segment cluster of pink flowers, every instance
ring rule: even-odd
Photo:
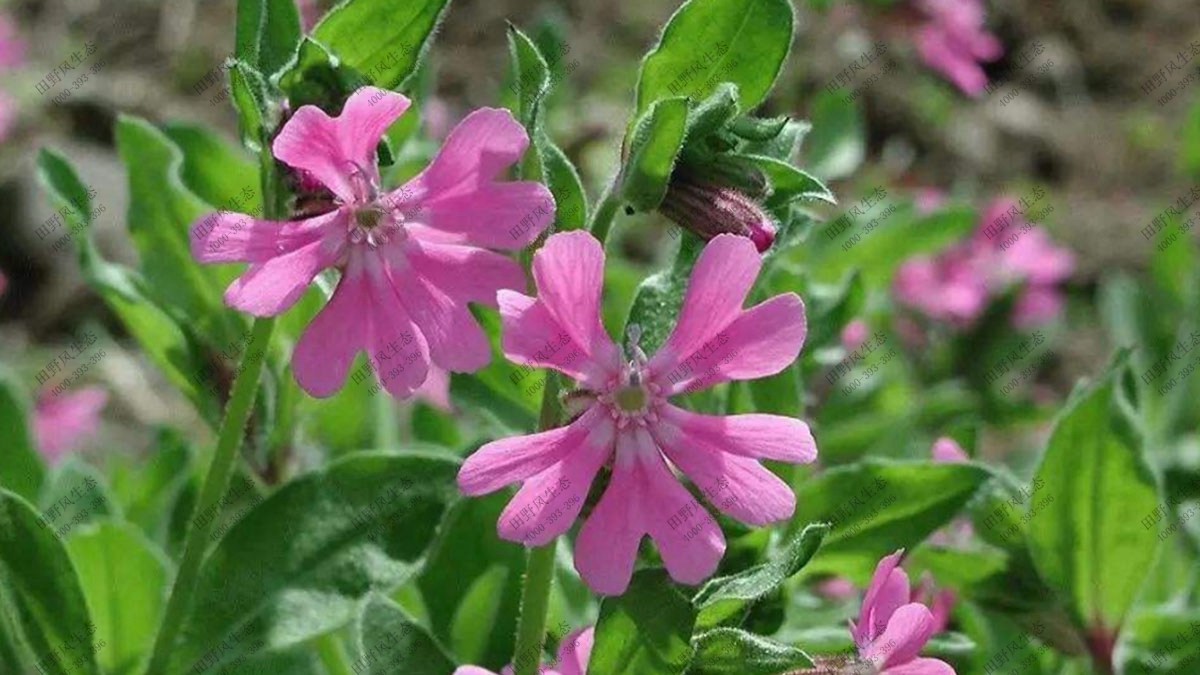
[[[719,525],[676,478],[676,467],[708,494],[714,506],[734,518],[756,526],[789,518],[795,507],[794,492],[759,461],[811,462],[816,458],[816,444],[803,421],[774,415],[708,416],[670,405],[669,397],[731,381],[774,375],[797,359],[806,331],[803,302],[795,294],[777,296],[746,310],[742,306],[762,266],[758,250],[745,236],[719,235],[708,244],[696,262],[676,328],[652,358],[641,352],[634,329],[628,354],[607,337],[599,319],[605,256],[600,243],[585,231],[552,235],[535,254],[532,269],[539,296],[524,296],[525,278],[514,259],[488,249],[514,250],[530,244],[554,219],[553,198],[542,184],[531,182],[497,182],[494,177],[522,157],[529,139],[507,110],[481,109],[469,115],[449,136],[429,167],[401,187],[388,191],[380,185],[374,152],[381,135],[410,105],[400,94],[367,87],[352,95],[337,118],[305,105],[290,118],[272,144],[276,158],[324,185],[335,196],[326,212],[297,220],[273,221],[224,212],[204,217],[192,226],[192,254],[202,262],[248,262],[250,267],[224,294],[227,304],[258,316],[276,315],[294,303],[321,270],[335,268],[342,274],[332,298],[300,336],[291,362],[298,384],[314,396],[328,396],[339,390],[358,351],[368,351],[378,383],[396,397],[409,398],[439,372],[478,370],[491,359],[487,338],[467,308],[468,301],[500,308],[505,355],[518,364],[556,369],[580,383],[571,400],[588,404],[584,412],[562,428],[490,442],[466,460],[458,480],[464,493],[477,495],[522,484],[497,526],[501,537],[533,546],[545,545],[567,530],[579,515],[590,485],[604,466],[612,472],[611,483],[578,535],[576,565],[585,582],[599,593],[622,594],[630,581],[640,540],[647,534],[656,541],[669,573],[680,582],[696,585],[714,572],[726,546]],[[545,349],[551,340],[568,347]]]
[[[1003,47],[997,38],[985,30],[985,9],[983,0],[917,0],[918,7],[926,17],[925,22],[918,28],[914,37],[916,48],[922,60],[931,68],[940,73],[967,95],[976,96],[983,92],[989,81],[979,62],[993,62],[1003,56]]]
[[[1068,249],[1055,245],[1043,229],[1028,223],[1019,217],[1008,222],[1004,235],[988,237],[988,228],[1012,210],[1014,201],[1006,197],[994,201],[984,212],[976,232],[965,241],[955,244],[935,256],[916,256],[904,262],[896,273],[892,290],[898,300],[931,318],[963,328],[971,326],[981,316],[991,300],[1015,287],[1020,287],[1013,313],[1014,326],[1023,328],[1047,322],[1057,316],[1063,303],[1061,284],[1069,278],[1074,268],[1074,257]]]

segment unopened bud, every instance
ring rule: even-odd
[[[704,181],[695,181],[679,176],[673,178],[659,209],[661,213],[682,227],[695,233],[707,241],[721,233],[729,233],[747,237],[754,243],[759,252],[764,252],[773,244],[776,232],[775,226],[770,216],[752,199],[736,188]]]

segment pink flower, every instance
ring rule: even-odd
[[[586,675],[594,640],[594,628],[590,627],[575,632],[565,637],[558,647],[557,660],[551,664],[556,668],[541,666],[539,670],[542,675]],[[453,675],[497,675],[491,671],[475,666],[461,666],[454,671]],[[502,675],[513,675],[513,666],[506,666],[502,671]]]
[[[763,525],[791,517],[796,499],[789,486],[761,465],[759,459],[811,463],[818,453],[808,426],[798,419],[760,414],[713,416],[693,413],[669,404],[668,397],[728,381],[758,378],[777,373],[797,358],[806,333],[804,305],[796,294],[779,295],[749,309],[741,308],[762,264],[753,242],[744,237],[722,233],[707,244],[695,264],[675,328],[651,359],[636,346],[639,329],[630,327],[631,350],[626,356],[605,333],[599,317],[605,256],[599,243],[585,231],[552,235],[534,257],[533,272],[540,297],[500,291],[504,352],[517,363],[553,368],[577,380],[583,388],[573,396],[587,408],[566,427],[489,443],[465,460],[457,481],[467,495],[487,494],[519,481],[523,485],[499,518],[499,537],[533,546],[544,545],[568,529],[579,514],[594,478],[603,466],[611,467],[612,480],[577,536],[575,565],[584,581],[599,594],[620,594],[628,587],[641,538],[648,534],[656,543],[669,574],[679,583],[696,584],[713,574],[726,546],[721,529],[676,478],[672,465],[692,480],[721,512],[750,525]]]
[[[917,190],[914,196],[914,204],[916,211],[920,214],[928,214],[937,210],[946,202],[947,198],[945,191],[939,188],[925,187]]]
[[[850,623],[851,633],[862,659],[870,661],[879,675],[955,675],[954,669],[948,664],[938,659],[919,657],[919,653],[937,629],[935,616],[926,605],[914,601],[907,574],[898,567],[903,549],[880,560],[868,587],[857,620]]]
[[[415,393],[418,398],[445,412],[451,412],[453,408],[450,396],[450,377],[448,372],[432,366],[426,380]]]
[[[852,581],[846,577],[834,576],[822,580],[815,585],[815,590],[818,595],[826,599],[835,601],[847,599],[855,594],[856,588]]]
[[[947,437],[941,437],[936,440],[931,449],[932,460],[937,463],[955,463],[968,462],[970,458],[961,447],[953,438]]]
[[[893,283],[893,291],[900,302],[913,307],[933,319],[946,322],[959,327],[969,326],[981,315],[988,303],[989,289],[986,278],[982,275],[969,246],[960,244],[950,248],[936,257],[916,256],[907,260],[898,268]]]
[[[1069,278],[1074,268],[1074,257],[1070,251],[1053,243],[1043,229],[1031,225],[1021,217],[1015,201],[1008,198],[995,199],[984,211],[976,231],[968,240],[955,244],[933,257],[915,256],[901,264],[893,281],[893,291],[897,299],[935,320],[944,321],[960,328],[970,327],[986,308],[990,300],[1001,295],[1014,286],[1021,286],[1013,313],[1013,324],[1019,328],[1027,328],[1053,319],[1060,311],[1063,301],[1059,285]]]
[[[301,25],[304,31],[309,31],[320,21],[322,14],[322,9],[319,4],[318,0],[297,0],[297,5],[299,10],[301,21]]]
[[[192,254],[202,262],[249,262],[251,267],[227,288],[225,303],[257,316],[276,315],[292,305],[322,269],[337,268],[342,274],[332,297],[299,338],[291,363],[298,384],[313,396],[327,397],[339,390],[358,351],[368,351],[379,383],[396,397],[410,397],[426,380],[431,366],[454,372],[476,371],[490,360],[489,342],[468,308],[468,301],[494,306],[497,289],[525,287],[521,268],[513,259],[485,249],[517,249],[530,243],[553,219],[553,200],[547,188],[535,182],[499,182],[494,179],[524,154],[528,136],[507,110],[484,108],[471,113],[452,132],[429,167],[399,188],[382,192],[374,148],[387,128],[408,108],[409,100],[400,94],[364,86],[348,99],[339,117],[332,118],[315,106],[301,106],[283,127],[273,144],[274,156],[295,169],[312,175],[334,194],[331,210],[302,220],[272,221],[226,212],[209,215],[192,225]]]
[[[0,14],[0,70],[4,70],[14,68],[23,64],[25,60],[26,43],[20,36],[19,30],[10,17],[4,14]]]
[[[854,319],[845,326],[840,335],[840,341],[844,349],[851,351],[860,346],[867,337],[869,329],[865,321],[861,319]]]
[[[83,439],[95,433],[99,423],[99,414],[107,402],[109,394],[99,387],[84,387],[77,391],[56,396],[43,392],[35,403],[33,414],[33,434],[38,448],[48,463],[55,463],[65,454],[78,446]]]
[[[928,21],[918,28],[915,37],[915,45],[922,60],[931,68],[939,72],[966,94],[973,96],[979,95],[987,85],[988,80],[979,62],[996,61],[1003,53],[1003,48],[998,39],[986,31],[983,0],[918,0],[918,6],[928,15]]]
[[[933,533],[929,539],[933,543],[942,546],[961,548],[965,547],[973,535],[973,527],[969,519],[959,518],[946,527]],[[934,463],[962,463],[969,462],[970,458],[956,441],[949,437],[941,437],[935,441],[931,449],[931,456]]]
[[[8,279],[1,269],[0,272],[0,296],[2,296],[6,290],[8,285]]]

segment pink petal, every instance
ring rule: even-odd
[[[1043,324],[1054,319],[1061,311],[1064,301],[1063,295],[1058,289],[1048,286],[1035,286],[1027,287],[1017,298],[1013,310],[1013,325],[1020,329],[1026,329]]]
[[[608,416],[600,408],[592,407],[570,425],[529,435],[508,437],[487,443],[465,459],[456,479],[460,490],[471,497],[492,492],[545,471],[562,460],[570,453],[580,448],[590,437],[598,423]],[[601,438],[595,438],[598,444],[606,440]]]
[[[936,440],[932,447],[931,452],[933,461],[939,463],[957,463],[970,461],[969,457],[955,440],[949,437],[941,437]]]
[[[345,232],[348,216],[344,211],[336,210],[310,219],[295,221],[275,221],[258,219],[245,214],[220,211],[200,217],[189,227],[192,256],[201,263],[236,262],[264,263],[282,255],[308,246],[335,232]]]
[[[670,441],[663,440],[660,445],[670,460],[700,488],[708,501],[721,511],[740,521],[753,526],[761,526],[789,518],[793,513],[796,505],[795,496],[789,486],[755,460],[724,452],[705,444],[695,444],[696,438],[683,437]]]
[[[685,391],[698,391],[725,381],[752,379],[776,374],[795,361],[803,344],[806,333],[804,305],[797,295],[790,293],[776,296],[743,312],[724,328],[712,332],[706,345],[689,355],[660,350],[650,362],[655,381],[672,395]]]
[[[783,416],[763,414],[750,414],[723,416],[706,415],[667,405],[662,408],[660,426],[691,438],[704,440],[708,444],[725,452],[756,459],[769,459],[794,463],[807,463],[817,458],[817,448],[809,427],[801,420]]]
[[[314,397],[328,397],[341,388],[349,368],[360,349],[368,350],[375,364],[372,370],[388,391],[399,398],[410,396],[426,379],[429,365],[427,348],[423,336],[408,316],[376,259],[352,257],[331,299],[303,332],[293,352],[293,371],[299,385]]]
[[[947,663],[938,659],[930,658],[917,658],[912,661],[885,669],[880,675],[956,675],[956,671]]]
[[[400,94],[368,86],[358,89],[346,102],[340,115],[333,119],[316,106],[306,105],[298,109],[283,127],[273,143],[275,157],[296,169],[308,171],[345,202],[360,196],[361,186],[355,182],[369,181],[379,183],[375,159],[375,148],[387,129],[409,106],[409,99]]]
[[[619,371],[620,363],[615,345],[610,342],[590,345],[596,352],[589,353],[586,346],[575,342],[542,301],[516,292],[502,290],[497,293],[503,329],[501,345],[505,355],[515,363],[541,368],[553,368],[594,390],[600,390]]]
[[[477,666],[468,665],[466,666],[459,666],[453,673],[453,675],[497,675],[493,672]]]
[[[690,355],[742,314],[742,306],[761,268],[761,258],[753,243],[744,237],[723,233],[712,239],[698,257],[691,274],[677,323],[655,357],[665,361],[675,355]]]
[[[569,336],[574,344],[580,345],[595,360],[605,363],[615,363],[619,357],[615,346],[602,325],[600,317],[605,258],[602,246],[586,230],[552,235],[533,257],[532,270],[539,294],[539,300]]]
[[[108,393],[100,387],[89,386],[70,393],[62,393],[56,396],[45,392],[38,398],[33,410],[32,430],[37,448],[49,463],[53,463],[86,439],[94,434],[99,424],[100,413],[108,401]]]
[[[859,614],[854,636],[856,643],[860,648],[870,641],[884,629],[892,613],[896,608],[909,601],[910,595],[910,587],[906,573],[898,567],[904,551],[901,549],[893,554],[885,557],[879,562],[868,585]]]
[[[402,250],[389,250],[390,278],[400,301],[411,319],[419,328],[427,344],[432,361],[440,368],[455,372],[471,372],[485,366],[491,358],[490,346],[486,335],[464,302],[457,301],[414,270]]]
[[[576,546],[575,566],[587,585],[596,593],[618,596],[628,588],[641,537],[648,532],[656,543],[670,576],[679,583],[697,584],[714,572],[725,549],[723,534],[716,523],[678,482],[671,473],[644,429],[635,429],[618,435],[612,481],[591,515],[580,530]],[[691,509],[696,530],[672,530],[669,523],[685,508]]]
[[[447,296],[460,303],[473,302],[492,307],[497,307],[496,293],[501,289],[525,290],[525,277],[519,264],[510,258],[494,252],[474,247],[433,242],[414,237],[409,241],[405,253],[413,271]]]
[[[416,396],[436,408],[447,413],[453,412],[453,407],[450,395],[450,377],[448,372],[442,369],[431,366],[425,381],[415,392]]]
[[[579,514],[587,497],[590,486],[601,466],[613,455],[613,425],[609,419],[591,418],[583,425],[587,435],[578,445],[567,446],[567,452],[560,461],[525,481],[520,489],[501,514],[496,527],[500,538],[532,546],[545,545],[570,528]]]
[[[586,675],[587,669],[594,644],[594,627],[588,627],[573,632],[564,638],[558,649],[558,668],[562,675]]]
[[[879,667],[886,669],[913,661],[932,635],[933,627],[933,618],[928,608],[919,603],[908,603],[898,608],[888,621],[886,629],[880,634],[864,649],[860,652],[862,657],[871,660]]]
[[[976,96],[982,93],[987,84],[987,77],[976,61],[970,47],[965,47],[952,40],[948,34],[938,27],[927,25],[918,29],[915,39],[917,50],[921,58],[929,67],[943,75],[967,95]]]
[[[527,245],[554,220],[554,200],[548,189],[539,183],[529,182],[494,183],[500,172],[519,160],[528,146],[528,138],[523,127],[504,109],[482,108],[470,114],[452,130],[439,152],[428,167],[402,188],[415,194],[431,227],[460,237],[464,242],[492,248],[511,249]]]

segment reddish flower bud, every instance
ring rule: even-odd
[[[672,180],[658,211],[682,227],[695,233],[707,241],[721,233],[730,233],[746,237],[752,240],[760,252],[766,251],[774,242],[776,230],[773,220],[755,201],[736,188],[701,180],[694,180],[677,174]]]

